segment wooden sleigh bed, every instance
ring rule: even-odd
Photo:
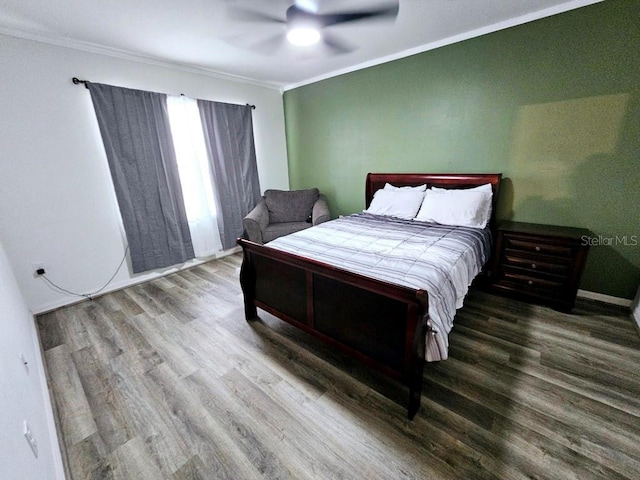
[[[243,294],[246,320],[256,320],[258,307],[337,348],[365,364],[405,384],[409,389],[408,418],[412,419],[419,409],[422,389],[428,314],[428,293],[424,290],[410,288],[382,281],[304,257],[271,248],[242,239],[237,240],[243,251],[243,260],[240,277]],[[502,174],[370,174],[366,178],[365,198],[368,208],[376,191],[388,183],[398,186],[413,186],[425,184],[442,188],[469,188],[491,183],[493,192],[492,219],[490,225],[494,224],[495,204]]]

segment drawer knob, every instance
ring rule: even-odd
[[[531,280],[530,279],[527,283],[529,284],[527,285],[533,285],[533,281]]]
[[[537,267],[537,266],[534,262],[532,265],[531,263],[531,268],[534,269],[538,268]]]
[[[536,246],[535,249],[538,253],[540,251],[540,247],[538,246]]]

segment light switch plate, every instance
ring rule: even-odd
[[[24,423],[24,435],[36,459],[37,457],[38,459],[38,447],[37,442],[34,437],[27,420],[25,420]]]

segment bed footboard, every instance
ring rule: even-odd
[[[257,308],[262,309],[337,348],[365,364],[409,386],[408,416],[411,420],[420,407],[425,349],[425,333],[428,304],[426,292],[395,285],[369,278],[309,259],[273,249],[240,238],[237,243],[244,249],[240,278],[244,299],[245,317],[248,321],[257,318]]]

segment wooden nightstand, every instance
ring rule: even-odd
[[[498,227],[491,276],[490,290],[494,293],[548,305],[560,310],[568,312],[573,308],[581,275],[584,267],[588,251],[588,242],[584,240],[592,234],[586,229],[517,222],[501,222]]]

